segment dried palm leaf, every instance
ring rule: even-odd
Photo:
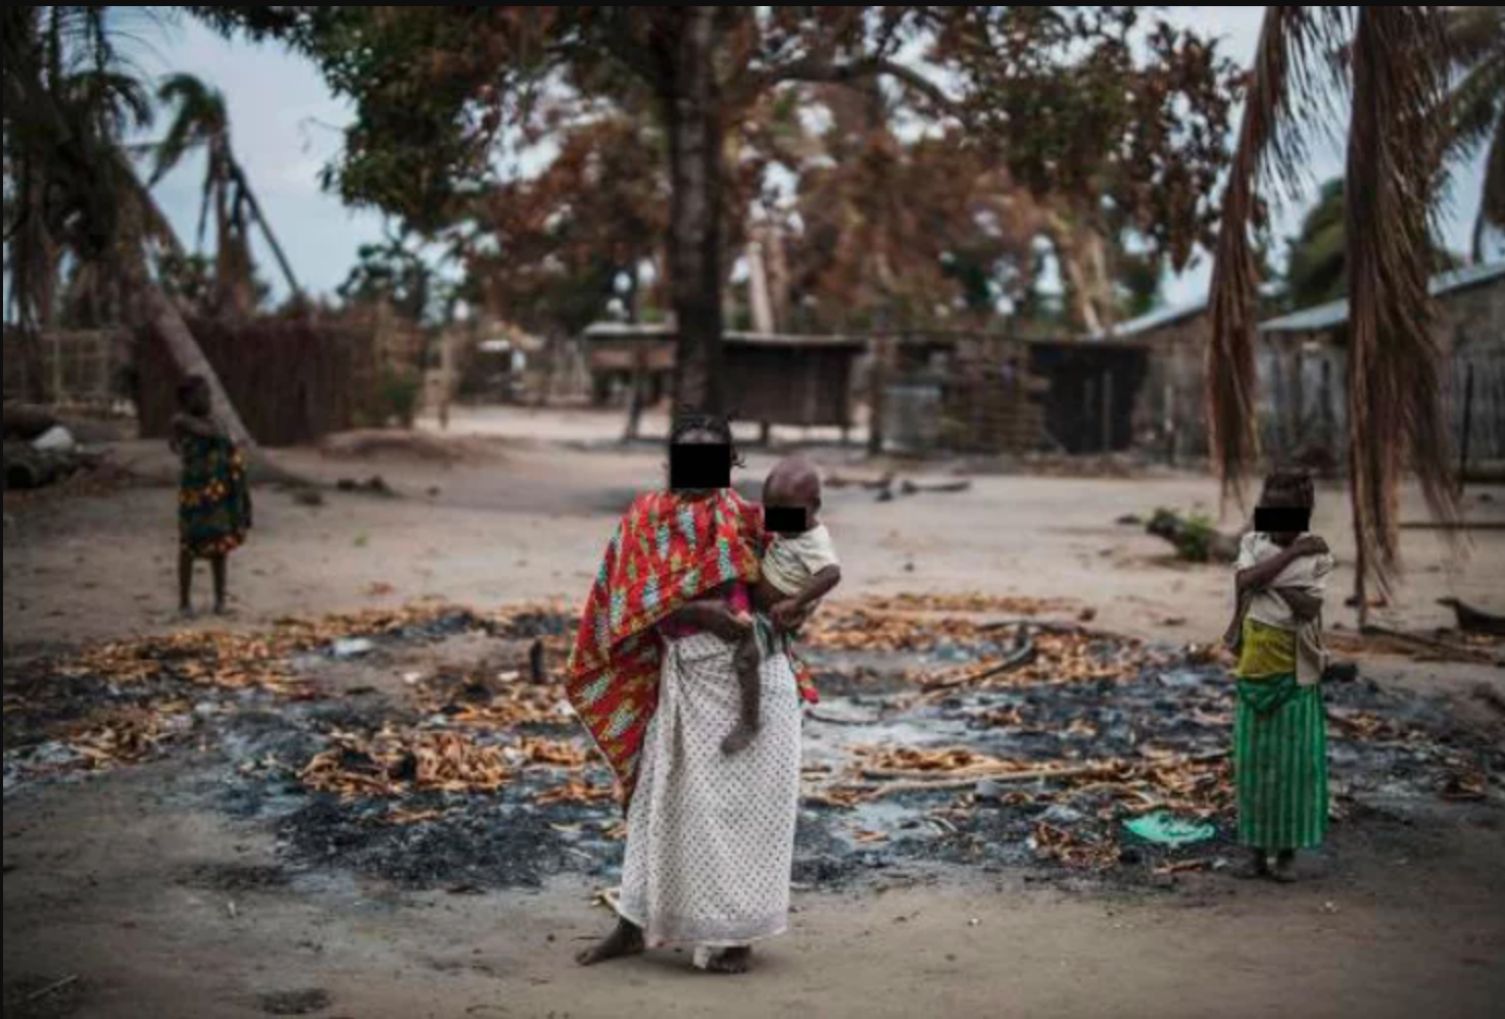
[[[1259,273],[1249,230],[1264,225],[1264,204],[1257,195],[1261,177],[1269,177],[1291,193],[1302,180],[1308,149],[1305,124],[1326,122],[1327,107],[1335,90],[1330,57],[1341,49],[1349,16],[1342,7],[1267,7],[1246,96],[1246,103],[1225,197],[1210,293],[1213,333],[1206,357],[1208,419],[1211,431],[1210,450],[1226,497],[1231,494],[1242,501],[1242,479],[1259,455],[1254,409],[1256,299]]]
[[[1367,7],[1360,10],[1352,51],[1353,105],[1347,160],[1347,234],[1354,239],[1349,252],[1349,365],[1350,481],[1361,585],[1367,572],[1387,594],[1398,567],[1397,492],[1408,455],[1433,515],[1443,519],[1455,519],[1458,506],[1439,372],[1441,356],[1431,330],[1432,311],[1428,288],[1431,239],[1429,216],[1444,141],[1446,68],[1440,21],[1432,8],[1416,6]]]

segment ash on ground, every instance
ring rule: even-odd
[[[608,773],[573,718],[558,680],[575,619],[562,605],[530,605],[488,614],[444,605],[283,623],[268,634],[176,637],[110,644],[65,660],[40,660],[6,670],[5,796],[39,782],[74,781],[168,758],[191,762],[191,794],[241,821],[275,829],[289,868],[350,870],[410,887],[470,891],[537,884],[566,871],[613,884],[620,866],[623,828]],[[1024,606],[1002,621],[985,606],[874,601],[833,613],[808,635],[807,653],[825,697],[805,718],[805,791],[796,843],[794,880],[815,887],[967,869],[1023,869],[1036,878],[1079,876],[1132,884],[1165,884],[1184,871],[1222,869],[1236,850],[1230,762],[1232,680],[1193,649],[1157,647],[1032,616],[1050,607]],[[1390,819],[1452,823],[1482,816],[1497,824],[1505,752],[1488,734],[1457,722],[1443,700],[1384,690],[1361,677],[1327,684],[1334,835]],[[1136,836],[1125,823],[1151,816],[1171,819],[1191,834],[1168,840]]]

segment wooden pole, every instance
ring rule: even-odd
[[[1463,408],[1463,418],[1461,424],[1460,454],[1458,478],[1459,488],[1463,485],[1466,474],[1471,434],[1472,405],[1474,390],[1474,366],[1470,362],[1467,367]]]
[[[638,438],[641,414],[645,398],[648,352],[646,343],[640,341],[634,345],[633,366],[628,415],[622,441],[626,442]]]
[[[1113,382],[1111,370],[1105,369],[1102,376],[1103,385],[1102,394],[1102,420],[1101,424],[1102,434],[1102,452],[1111,452],[1113,448],[1113,423],[1112,419],[1113,399]]]
[[[1174,466],[1176,462],[1177,448],[1177,436],[1176,393],[1174,383],[1171,379],[1167,378],[1164,385],[1164,426],[1167,438],[1167,461],[1169,465]]]
[[[887,337],[877,337],[872,340],[873,359],[870,381],[869,405],[870,415],[867,451],[871,456],[881,455],[884,446],[883,423],[885,392],[888,380],[889,362],[893,340]]]
[[[439,422],[442,430],[448,430],[451,393],[453,386],[453,338],[450,328],[445,327],[440,333],[440,388],[438,414]]]

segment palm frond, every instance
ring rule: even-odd
[[[1208,417],[1211,435],[1210,448],[1225,500],[1230,494],[1242,501],[1243,476],[1260,455],[1254,415],[1256,301],[1259,271],[1249,230],[1264,223],[1264,206],[1256,191],[1262,179],[1271,180],[1289,192],[1298,188],[1308,163],[1307,123],[1323,123],[1336,83],[1330,78],[1330,57],[1342,45],[1347,18],[1341,7],[1267,7],[1245,99],[1245,107],[1225,195],[1210,292],[1213,330],[1206,358]]]
[[[1450,157],[1466,157],[1471,155],[1490,138],[1493,128],[1505,111],[1505,52],[1495,59],[1483,61],[1470,68],[1453,88],[1449,97]]]
[[[1502,38],[1505,34],[1505,11],[1495,6],[1450,6],[1445,9],[1444,42],[1452,59],[1463,64],[1470,64],[1502,51]]]
[[[178,164],[189,150],[204,144],[212,137],[225,129],[225,108],[222,96],[194,75],[180,73],[167,76],[158,87],[157,96],[161,103],[175,108],[173,119],[159,147],[149,182],[155,184]]]
[[[1434,516],[1456,518],[1458,504],[1439,374],[1441,358],[1431,330],[1432,309],[1427,287],[1430,265],[1431,235],[1428,217],[1444,140],[1446,71],[1441,26],[1433,8],[1367,6],[1359,12],[1353,51],[1353,108],[1347,157],[1348,235],[1356,241],[1349,247],[1349,376],[1350,482],[1355,531],[1362,566],[1387,593],[1399,566],[1397,517],[1398,483],[1408,457]]]
[[[1496,121],[1485,164],[1485,175],[1479,215],[1480,220],[1500,230],[1505,230],[1505,115]]]

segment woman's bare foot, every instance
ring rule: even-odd
[[[749,970],[751,946],[737,946],[723,949],[713,954],[707,962],[705,968],[707,972],[719,974],[742,974]]]
[[[1294,852],[1289,850],[1282,850],[1277,854],[1274,865],[1269,872],[1269,877],[1276,881],[1283,883],[1291,883],[1297,880],[1294,870],[1295,856]]]
[[[619,919],[617,927],[606,937],[594,945],[576,954],[576,962],[584,967],[624,956],[639,954],[645,949],[641,929],[625,919]]]

